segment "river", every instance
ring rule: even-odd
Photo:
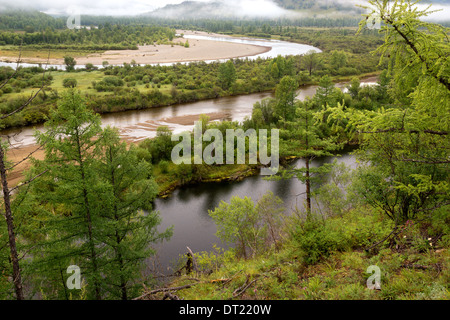
[[[187,252],[187,246],[195,252],[213,251],[215,243],[219,248],[228,248],[227,244],[221,242],[216,236],[217,227],[207,211],[214,210],[222,201],[229,202],[232,197],[237,196],[242,198],[249,197],[256,203],[264,194],[270,191],[276,196],[283,200],[286,214],[290,214],[297,208],[301,210],[304,209],[305,191],[305,185],[296,178],[278,181],[272,181],[258,175],[246,178],[242,181],[238,182],[204,183],[176,189],[170,198],[157,198],[154,204],[154,209],[160,212],[162,222],[158,229],[161,231],[173,226],[174,232],[171,240],[155,246],[158,252],[157,256],[149,259],[148,265],[164,274],[171,274],[175,271],[172,267],[179,257]],[[354,156],[346,152],[338,157],[329,157],[312,161],[312,167],[317,166],[322,163],[333,162],[335,158],[340,163],[344,163],[353,170],[357,166]],[[303,160],[297,160],[293,165],[298,168],[303,167]]]
[[[215,116],[215,120],[243,121],[245,117],[251,116],[253,107],[255,103],[265,98],[273,97],[273,92],[265,92],[246,95],[225,97],[217,99],[206,100],[190,103],[161,107],[157,107],[144,110],[136,110],[114,113],[102,114],[102,126],[113,126],[119,129],[121,137],[131,142],[138,142],[147,138],[151,138],[155,137],[157,127],[166,126],[170,128],[175,134],[193,129],[193,121],[186,123],[185,118],[189,116],[197,116],[201,114],[210,114]],[[33,127],[16,128],[5,130],[1,133],[11,136],[11,143],[13,147],[21,147],[35,144],[35,140],[33,136],[35,130],[44,130],[44,125],[37,125]],[[301,88],[297,92],[297,99],[304,101],[307,97],[313,97],[318,86],[306,86]],[[372,77],[361,81],[361,85],[371,85],[376,82]],[[344,82],[339,82],[335,86],[344,90],[348,83]]]
[[[174,233],[170,241],[154,246],[158,253],[156,257],[148,260],[149,269],[156,270],[152,266],[156,265],[158,271],[167,274],[172,273],[171,264],[177,260],[180,255],[185,253],[188,245],[194,252],[211,251],[215,243],[220,247],[227,247],[215,236],[216,226],[208,214],[208,210],[212,210],[219,205],[220,201],[229,201],[233,196],[250,197],[256,202],[260,197],[270,191],[282,199],[288,212],[297,207],[303,208],[304,196],[297,196],[305,192],[305,186],[296,179],[281,181],[269,181],[260,176],[253,176],[240,182],[226,183],[202,184],[178,189],[174,191],[171,197],[164,199],[155,199],[154,209],[159,211],[162,221],[159,230],[163,230],[174,225]],[[241,121],[251,115],[254,103],[274,95],[269,92],[239,96],[227,97],[216,99],[136,111],[129,111],[102,115],[102,126],[112,125],[118,128],[122,138],[135,142],[148,138],[154,137],[158,126],[167,126],[175,133],[193,129],[193,124],[183,121],[186,117],[207,114],[216,115],[215,120],[224,120]],[[3,134],[14,135],[10,142],[16,147],[31,145],[35,143],[33,136],[34,130],[43,130],[43,126],[39,125],[33,128],[29,127],[4,131]],[[276,50],[272,51],[273,56],[279,55],[298,54],[297,44],[278,41],[269,41]],[[303,100],[315,94],[317,86],[307,86],[298,90],[296,98]],[[337,159],[350,166],[355,167],[355,160],[350,154],[345,154]],[[315,160],[312,166],[318,165],[321,161],[332,162],[333,158]],[[361,82],[367,85],[373,84],[375,80],[371,78]],[[337,83],[336,86],[344,90],[347,83]],[[294,165],[301,166],[303,162],[299,160]],[[259,41],[243,39],[238,41]],[[302,51],[312,48],[305,46]],[[262,45],[268,45],[266,39]],[[222,41],[229,41],[230,37],[225,39]]]
[[[251,60],[255,60],[259,58],[266,59],[275,58],[279,55],[285,56],[292,55],[300,55],[305,54],[311,51],[316,52],[322,52],[321,50],[312,46],[303,44],[277,40],[271,40],[251,38],[242,38],[215,36],[196,35],[184,35],[184,39],[193,39],[202,40],[235,43],[266,47],[272,48],[268,52],[246,57]],[[65,70],[65,65],[59,64],[51,64],[45,65],[44,63],[40,64],[32,63],[21,63],[20,65],[24,67],[38,66],[40,65],[45,66],[48,68],[53,68],[61,70]],[[191,62],[168,62],[166,63],[154,63],[149,65],[154,65],[169,66],[178,63],[187,64]],[[8,66],[14,68],[18,67],[16,62],[8,62],[0,61],[0,66]],[[205,60],[206,63],[210,63],[218,61],[223,62],[227,61],[229,59],[221,59],[217,60]],[[80,69],[85,68],[85,65],[76,65],[74,69]],[[100,69],[104,67],[101,65],[94,65]]]
[[[155,246],[158,252],[157,257],[149,259],[148,264],[153,271],[156,263],[158,271],[167,274],[172,273],[171,265],[180,255],[186,253],[187,245],[195,252],[212,250],[215,243],[220,247],[227,248],[215,235],[216,231],[216,226],[208,214],[208,210],[213,210],[222,201],[228,201],[234,196],[250,196],[255,202],[262,196],[270,190],[283,200],[287,209],[292,210],[297,206],[302,209],[304,196],[296,196],[306,191],[304,185],[296,179],[281,181],[267,181],[260,175],[247,178],[242,182],[202,184],[179,189],[174,191],[171,197],[164,199],[155,199],[155,210],[159,210],[162,220],[159,230],[161,231],[173,225],[175,232],[169,241]],[[154,108],[143,110],[122,112],[102,115],[102,126],[110,125],[119,128],[122,137],[135,141],[153,137],[156,133],[156,127],[166,125],[176,132],[191,130],[194,126],[177,123],[172,119],[182,119],[187,116],[206,114],[221,114],[221,120],[241,121],[246,117],[251,115],[254,103],[263,99],[274,96],[269,92],[248,95],[228,97],[185,104]],[[8,134],[16,134],[11,143],[19,145],[27,145],[34,144],[33,128],[8,130]],[[307,86],[298,90],[297,99],[303,100],[315,94],[317,86]],[[351,166],[355,166],[354,158],[347,153],[337,159]],[[361,81],[367,84],[373,84],[374,78]],[[337,83],[335,87],[344,88],[348,83]],[[320,159],[332,163],[333,158]],[[38,126],[34,129],[42,130],[44,126]],[[301,166],[303,161],[297,161],[296,165]],[[317,159],[312,165],[318,165]]]

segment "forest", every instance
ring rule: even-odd
[[[8,159],[8,139],[3,137],[0,146],[0,175],[2,186],[2,213],[5,218],[0,224],[0,299],[85,300],[351,300],[449,300],[450,153],[450,59],[449,27],[423,21],[426,11],[414,10],[412,2],[402,0],[391,6],[385,1],[369,1],[383,21],[381,30],[367,30],[367,19],[360,20],[358,29],[325,28],[309,29],[295,25],[225,22],[221,23],[192,22],[191,27],[236,35],[261,36],[309,44],[319,47],[323,52],[267,59],[232,59],[225,62],[143,66],[133,63],[115,67],[105,63],[100,70],[91,65],[75,70],[76,58],[66,56],[66,70],[45,70],[43,66],[22,68],[0,67],[0,125],[2,129],[45,122],[45,131],[36,131],[37,149],[17,162]],[[251,116],[242,121],[211,121],[207,115],[200,115],[201,130],[215,129],[225,135],[229,129],[278,130],[281,168],[279,174],[266,178],[271,181],[299,180],[305,185],[304,202],[294,209],[286,207],[282,200],[270,192],[257,199],[235,196],[207,212],[217,227],[217,237],[231,247],[207,252],[193,252],[180,256],[168,281],[161,281],[146,268],[146,259],[157,254],[155,245],[171,239],[177,229],[160,227],[162,218],[153,205],[156,198],[169,195],[175,188],[213,181],[240,179],[257,174],[262,165],[176,164],[170,160],[175,143],[169,127],[158,127],[155,138],[132,144],[122,140],[116,127],[102,126],[101,113],[135,110],[244,94],[273,91],[273,95],[254,104]],[[156,26],[111,25],[89,30],[63,31],[55,21],[51,31],[39,30],[36,23],[21,39],[24,45],[56,46],[78,44],[82,46],[121,44],[125,46],[146,42],[173,41],[176,25]],[[312,166],[314,160],[337,155],[349,147],[360,165],[354,170],[336,162]],[[83,270],[83,281],[76,290],[68,288],[67,267],[74,264]],[[18,186],[9,185],[8,179],[15,167],[28,159],[32,163]],[[310,84],[318,85],[315,95],[303,101],[296,99],[297,89]],[[374,291],[367,286],[371,278],[370,265],[381,269],[381,279]],[[201,153],[218,154],[214,143],[203,142]],[[10,31],[0,31],[0,40],[18,45]],[[375,86],[363,86],[360,78],[368,75],[378,77]],[[335,81],[348,80],[345,90],[335,87]],[[4,30],[14,27],[13,19],[1,25]],[[43,152],[43,159],[33,156],[39,150]],[[300,160],[301,168],[292,165],[293,160]]]

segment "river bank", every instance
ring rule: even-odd
[[[103,126],[111,125],[118,128],[122,140],[130,144],[138,143],[145,139],[154,137],[158,127],[166,126],[175,133],[191,130],[195,121],[203,114],[210,116],[210,121],[220,121],[224,120],[241,121],[251,114],[254,103],[273,95],[272,91],[247,95],[240,95],[207,100],[191,103],[132,111],[102,114],[102,120]],[[44,130],[43,124],[35,127],[27,127],[5,130],[1,133],[9,136],[11,147],[7,154],[9,161],[15,162],[20,161],[33,151],[33,157],[42,160],[45,153],[41,150],[35,151],[38,147],[34,140],[33,134],[34,130]],[[13,186],[17,185],[23,178],[23,174],[29,167],[29,161],[24,161],[14,168],[14,171],[9,174],[9,183]],[[236,175],[247,177],[249,168],[229,168],[224,171],[219,171],[224,180],[234,180]],[[315,94],[316,86],[301,86],[298,92],[298,99],[302,100]],[[160,191],[161,196],[183,184],[176,181],[167,182],[163,179],[163,186]],[[362,78],[362,83],[372,83],[377,81],[377,77],[372,74],[367,78]],[[211,177],[204,178],[209,182],[217,178],[213,173]],[[345,83],[337,83],[337,87],[345,88]]]
[[[84,65],[90,63],[94,65],[102,65],[103,61],[108,61],[109,65],[121,65],[134,61],[139,64],[156,64],[179,63],[197,61],[231,59],[259,55],[269,51],[273,48],[263,45],[259,45],[199,39],[187,39],[180,37],[173,39],[173,44],[155,44],[138,46],[138,50],[109,50],[102,52],[78,55],[74,56],[78,65]],[[36,56],[28,56],[26,47],[22,48],[23,54],[20,60],[24,63],[59,65],[64,65],[64,58],[62,57],[48,59],[48,54],[43,54],[33,49],[29,52],[34,52]],[[218,34],[185,30],[177,30],[177,34],[193,35],[213,37],[225,37],[222,35]],[[0,62],[13,62],[15,58],[11,56],[11,52],[5,52],[2,56],[2,52],[0,49]],[[184,45],[188,40],[189,46]]]

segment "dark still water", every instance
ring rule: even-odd
[[[270,181],[260,175],[247,178],[239,182],[211,183],[204,183],[182,188],[175,191],[169,199],[156,199],[155,204],[155,210],[159,210],[162,222],[158,230],[162,231],[169,227],[174,225],[174,234],[168,242],[154,246],[159,251],[156,258],[158,265],[158,271],[168,275],[174,272],[172,266],[179,256],[187,252],[186,246],[191,248],[193,252],[212,251],[215,243],[218,247],[227,248],[226,244],[222,243],[215,235],[217,229],[215,224],[209,215],[207,210],[214,210],[221,201],[229,202],[232,197],[237,196],[243,198],[250,197],[255,203],[269,191],[283,200],[286,210],[288,214],[296,208],[303,209],[305,196],[301,195],[306,191],[304,184],[295,178],[289,180],[275,181]],[[346,153],[339,157],[329,157],[313,161],[313,167],[322,163],[333,162],[336,158],[339,163],[343,162],[351,168],[355,168],[357,164],[353,155]],[[304,163],[301,159],[293,163],[297,168],[301,168]]]

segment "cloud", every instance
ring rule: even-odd
[[[273,2],[269,0],[245,0],[241,1],[237,0],[229,0],[225,2],[233,8],[235,13],[242,16],[253,16],[272,17],[276,17],[288,14],[288,11],[280,7]]]
[[[90,0],[73,0],[69,1],[51,0],[0,0],[0,8],[15,7],[26,9],[35,9],[50,14],[58,14],[63,15],[72,13],[75,8],[83,14],[96,15],[136,15],[152,11],[170,4],[180,4],[186,0]],[[239,15],[254,16],[263,16],[272,17],[280,15],[287,12],[287,10],[282,9],[271,0],[199,0],[195,0],[198,2],[220,2],[233,9],[233,11]]]
[[[228,18],[232,17],[247,18],[261,17],[268,18],[275,18],[283,16],[291,16],[295,14],[291,11],[281,8],[271,0],[213,0],[209,1],[194,1],[186,2],[181,5],[175,6],[168,6],[150,13],[149,15],[152,16],[169,19],[174,18],[180,19],[185,18],[190,19],[205,18],[209,18],[213,19],[218,18]]]
[[[34,9],[51,14],[69,14],[74,9],[78,9],[82,14],[97,15],[134,15],[154,10],[160,2],[161,6],[170,1],[128,0],[73,0],[69,1],[51,0],[35,0],[31,1],[27,0],[0,0],[0,8],[11,7],[26,9]]]
[[[425,21],[438,22],[449,21],[450,19],[450,5],[447,5],[433,4],[430,10],[432,11],[439,10],[439,11],[433,13],[424,19]],[[419,4],[419,8],[422,10],[426,9],[429,6],[424,4]]]
[[[34,9],[51,14],[56,14],[67,15],[72,13],[74,9],[78,9],[82,14],[97,15],[136,15],[152,11],[170,4],[180,4],[186,0],[79,0],[72,0],[68,1],[54,0],[0,0],[0,10],[10,7],[17,7],[27,9]],[[247,16],[278,17],[292,12],[281,8],[272,0],[195,0],[198,2],[202,2],[206,3],[217,2],[221,3],[237,16]],[[348,13],[357,13],[357,4],[362,4],[366,1],[348,0],[317,0],[316,5],[328,7],[337,7],[348,9]],[[436,4],[432,9],[443,9],[443,11],[434,14],[427,18],[427,20],[434,21],[448,21],[450,16],[450,5]],[[419,6],[426,6],[424,3]]]

